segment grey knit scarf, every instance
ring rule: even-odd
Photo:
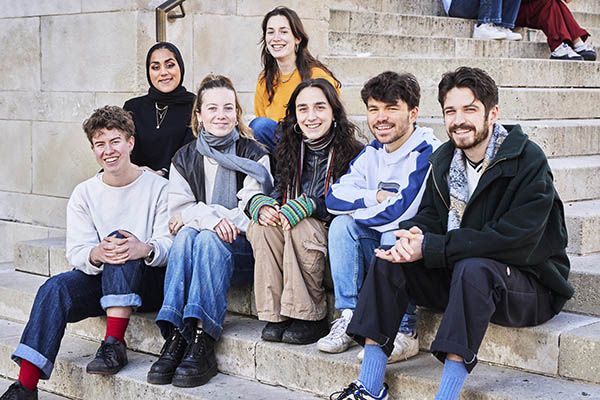
[[[448,184],[450,196],[450,206],[448,216],[448,231],[460,228],[461,223],[464,212],[469,199],[468,179],[467,176],[465,156],[463,150],[456,148],[450,166],[448,180]],[[495,123],[491,137],[487,147],[482,165],[482,174],[486,170],[496,155],[503,142],[508,135],[508,133],[504,127],[498,123]]]
[[[205,157],[209,157],[215,160],[218,164],[216,176],[212,195],[211,204],[219,204],[229,209],[237,207],[237,189],[236,170],[255,179],[261,184],[263,193],[270,193],[272,189],[272,183],[270,174],[264,166],[255,161],[245,158],[236,156],[236,144],[240,137],[238,129],[234,128],[230,133],[222,137],[214,135],[202,129],[196,142],[196,150]]]

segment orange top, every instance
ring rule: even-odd
[[[269,104],[265,81],[259,77],[256,87],[254,103],[254,112],[257,117],[266,117],[274,120],[278,122],[285,117],[286,108],[292,93],[301,82],[301,78],[297,68],[289,75],[280,75],[280,82],[274,88],[275,92],[272,102]],[[332,76],[321,68],[315,67],[311,69],[311,78],[323,78],[329,81],[336,89],[339,95],[340,89]]]

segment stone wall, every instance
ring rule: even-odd
[[[0,170],[0,263],[13,259],[13,245],[16,241],[64,235],[67,199],[75,185],[93,174],[98,169],[80,125],[94,108],[108,104],[122,105],[127,98],[144,93],[147,89],[144,61],[147,49],[155,42],[154,9],[163,0],[68,0],[54,1],[21,0],[0,2],[0,47],[4,56],[0,60],[0,68],[3,72],[0,82],[0,158],[3,166]],[[240,93],[245,110],[251,114],[254,87],[260,67],[258,45],[262,15],[281,3],[299,11],[311,38],[311,49],[315,55],[326,55],[329,11],[325,2],[314,0],[277,1],[267,0],[189,0],[185,3],[186,17],[167,23],[167,38],[181,49],[186,65],[185,86],[193,92],[204,75],[211,72],[230,75]]]

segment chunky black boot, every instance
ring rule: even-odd
[[[217,374],[217,366],[214,348],[215,348],[215,340],[202,330],[198,328],[191,343],[189,343],[182,361],[176,370],[172,380],[172,385],[180,387],[194,387],[203,385],[208,382],[211,378]]]
[[[179,331],[179,330],[173,327],[170,335],[165,342],[162,348],[159,359],[153,363],[147,375],[147,383],[162,385],[171,383],[176,369],[180,364],[185,352],[187,345],[186,341]]]
[[[110,336],[104,341],[102,341],[101,345],[97,352],[95,358],[86,366],[86,372],[91,374],[110,375],[116,374],[119,371],[128,363],[126,348],[125,343],[120,341],[114,337]]]
[[[286,329],[290,326],[293,321],[292,319],[290,319],[280,322],[268,322],[263,329],[261,335],[262,340],[276,342],[281,342],[284,333]]]
[[[325,317],[324,319],[316,321],[299,320],[295,319],[288,329],[286,329],[282,337],[282,342],[290,344],[308,344],[316,342],[321,338],[328,334],[328,323]]]

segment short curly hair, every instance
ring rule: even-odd
[[[366,106],[369,98],[389,104],[395,104],[400,100],[406,103],[411,110],[419,106],[420,100],[420,86],[415,76],[409,73],[400,74],[392,71],[386,71],[368,80],[365,84],[361,91],[361,98]]]
[[[135,134],[135,127],[131,114],[119,107],[106,105],[106,106],[96,109],[89,118],[86,119],[83,123],[83,128],[90,143],[93,144],[92,138],[102,129],[117,129],[123,133],[127,140]]]

